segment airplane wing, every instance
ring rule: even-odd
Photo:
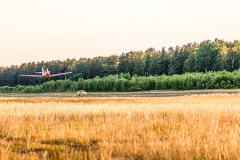
[[[26,77],[42,77],[42,75],[21,75],[19,76]]]
[[[53,74],[52,73],[50,77],[53,77],[63,75],[71,74],[73,72],[64,72],[66,73]]]

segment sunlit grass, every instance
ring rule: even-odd
[[[155,98],[0,98],[0,159],[237,159],[240,155],[238,151],[240,146],[240,95],[204,95],[202,96],[194,96]]]

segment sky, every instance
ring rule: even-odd
[[[12,65],[20,65],[23,63],[70,59],[74,58],[78,60],[81,57],[91,58],[101,56],[119,55],[131,51],[144,51],[148,48],[153,47],[158,51],[163,47],[167,48],[194,42],[199,43],[206,40],[222,39],[226,41],[232,41],[240,39],[240,0],[138,0],[38,0],[0,0],[0,66],[9,67]]]

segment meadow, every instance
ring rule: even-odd
[[[240,155],[239,151],[240,145],[240,95],[236,94],[212,94],[210,95],[173,97],[143,98],[69,98],[0,98],[0,159],[94,159],[239,159]]]

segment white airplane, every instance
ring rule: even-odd
[[[47,77],[48,78],[57,76],[70,74],[73,72],[68,72],[55,74],[51,74],[51,70],[50,72],[47,67],[47,70],[44,70],[43,66],[42,68],[42,72],[36,72],[34,73],[39,73],[42,75],[23,75],[25,74],[19,76],[26,77]]]

